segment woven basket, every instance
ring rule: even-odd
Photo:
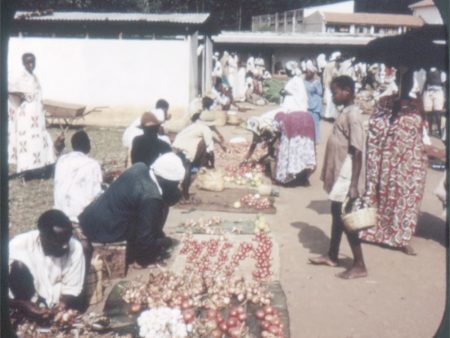
[[[345,213],[345,209],[349,201],[348,197],[342,204],[342,209],[341,218],[345,227],[348,231],[353,232],[364,230],[375,226],[377,222],[378,212],[377,208],[370,207],[357,210],[349,213]]]

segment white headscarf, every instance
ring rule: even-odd
[[[305,67],[308,71],[316,73],[317,72],[317,68],[316,68],[311,60],[308,60],[306,63]]]
[[[330,57],[329,61],[335,61],[341,56],[341,52],[337,51],[335,52],[333,52]]]
[[[151,165],[150,170],[157,176],[159,176],[167,180],[174,181],[180,181],[184,178],[185,174],[185,169],[181,160],[175,153],[170,152],[164,154],[157,158],[153,164]]]
[[[294,61],[288,61],[285,66],[285,68],[293,73],[294,73],[297,68],[298,70],[298,63]]]

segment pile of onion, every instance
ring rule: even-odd
[[[258,194],[247,194],[242,197],[241,197],[240,201],[241,205],[251,208],[254,208],[258,210],[267,209],[271,207],[272,203],[269,198],[265,197],[262,197]]]
[[[270,305],[268,305],[263,308],[259,309],[256,313],[256,317],[259,321],[260,326],[261,330],[261,337],[266,338],[284,338],[284,326],[281,320],[279,312],[277,309]]]

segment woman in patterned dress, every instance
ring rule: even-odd
[[[403,250],[407,254],[415,254],[410,241],[415,232],[426,179],[427,157],[423,138],[424,122],[422,114],[422,103],[418,100],[408,97],[410,74],[409,72],[404,75],[399,97],[393,96],[384,97],[380,100],[376,112],[369,121],[369,127],[367,147],[366,197],[369,203],[378,207],[378,224],[373,228],[360,232],[360,238],[366,241],[385,245]]]
[[[34,55],[30,53],[25,53],[22,57],[24,70],[19,78],[9,84],[8,90],[10,95],[8,110],[9,120],[8,128],[9,132],[8,155],[9,163],[16,165],[16,172],[24,174],[25,179],[34,177],[47,178],[51,175],[56,158],[53,142],[46,128],[46,122],[42,104],[42,93],[40,84],[37,77],[33,72],[36,64],[36,59]]]

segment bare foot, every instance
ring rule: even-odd
[[[336,278],[337,277],[344,279],[349,279],[362,278],[367,277],[368,274],[366,268],[364,267],[359,267],[353,266],[353,267],[340,273],[336,274]]]
[[[405,254],[409,255],[416,256],[417,254],[414,249],[409,243],[408,245],[405,245],[407,246],[401,248],[401,249]]]
[[[316,265],[326,265],[332,267],[336,267],[338,264],[338,262],[333,260],[327,256],[321,256],[317,257],[309,258],[310,263]]]

